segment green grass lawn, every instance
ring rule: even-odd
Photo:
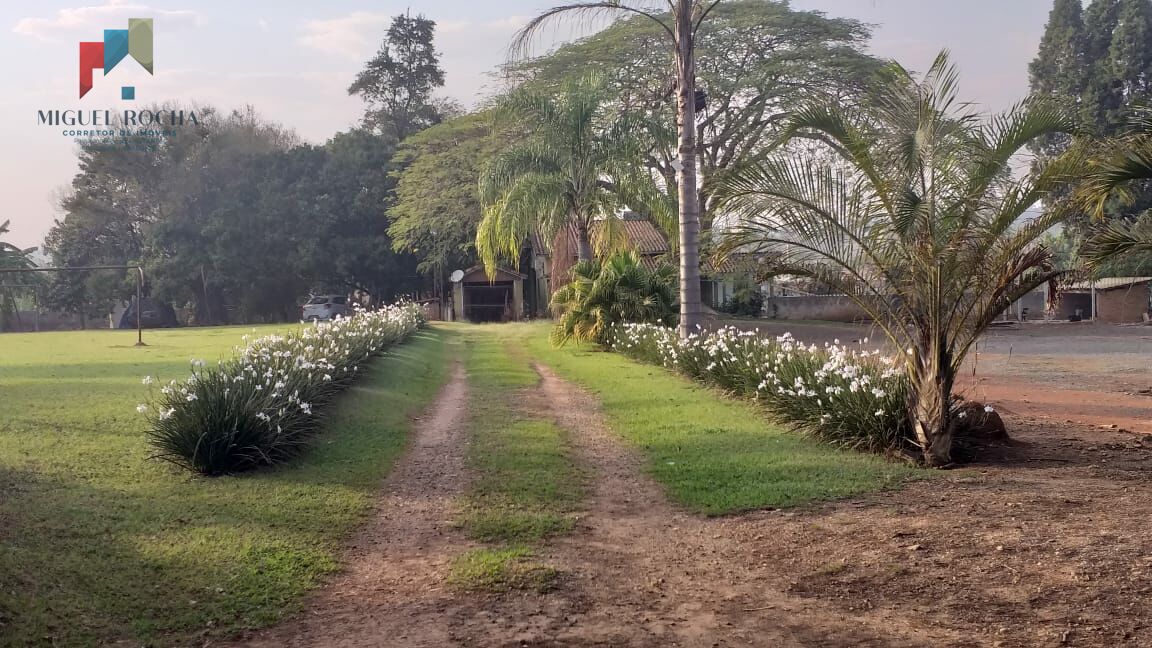
[[[334,568],[342,543],[373,506],[380,481],[404,446],[409,419],[432,399],[445,378],[443,334],[429,330],[377,360],[349,395],[337,402],[327,416],[326,430],[300,459],[284,467],[233,477],[209,478],[191,476],[152,459],[144,437],[145,421],[134,409],[147,393],[140,380],[147,374],[162,380],[187,376],[190,358],[212,361],[229,354],[249,327],[147,331],[147,348],[133,348],[135,332],[109,331],[0,335],[0,645],[92,645],[126,639],[149,645],[186,645],[202,633],[217,635],[239,628],[265,625],[298,608],[301,594]]]
[[[547,340],[548,327],[543,324],[510,324],[507,335],[516,335],[531,354],[566,378],[584,386],[599,397],[610,426],[620,436],[644,453],[650,474],[664,486],[671,500],[692,511],[715,516],[768,507],[788,507],[893,487],[924,472],[874,456],[839,450],[771,424],[754,404],[731,399],[658,367],[638,363],[619,355],[576,345],[554,350]]]

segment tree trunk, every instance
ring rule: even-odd
[[[589,229],[585,224],[579,224],[576,228],[577,257],[579,261],[590,261],[594,260],[591,242],[590,238]]]
[[[930,348],[923,356],[923,361],[916,384],[912,385],[910,409],[914,433],[921,448],[925,464],[931,467],[939,467],[951,463],[952,429],[950,418],[951,396],[954,378],[947,354],[940,352],[933,353]]]
[[[680,336],[687,337],[701,322],[701,291],[699,254],[700,208],[697,186],[696,134],[695,117],[695,73],[693,31],[693,0],[676,0],[676,58],[678,77],[677,122],[679,140],[678,153],[681,166],[678,186],[680,241]]]

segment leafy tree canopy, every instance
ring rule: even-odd
[[[388,212],[390,223],[389,232],[397,251],[415,254],[420,258],[419,268],[423,273],[439,269],[468,267],[476,263],[475,234],[483,213],[476,184],[480,173],[507,144],[510,132],[494,133],[491,113],[475,113],[447,121],[419,133],[404,141],[393,161],[396,184],[394,201]]]
[[[708,93],[707,107],[698,118],[698,147],[702,180],[700,189],[706,224],[712,216],[715,188],[728,170],[754,161],[769,153],[789,113],[803,100],[815,98],[846,99],[880,67],[880,62],[861,52],[870,35],[867,26],[855,20],[830,18],[819,12],[793,10],[784,2],[765,0],[737,0],[718,4],[702,25],[696,39],[696,66],[700,87]],[[676,139],[675,135],[674,68],[661,28],[643,17],[624,18],[601,32],[540,57],[509,66],[508,71],[517,82],[556,88],[565,80],[593,68],[604,75],[609,97],[619,109],[642,116],[652,142],[644,160],[664,190],[675,186]]]

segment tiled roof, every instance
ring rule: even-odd
[[[613,217],[617,219],[616,224],[621,228],[631,247],[642,256],[668,254],[669,247],[663,236],[655,224],[649,220],[640,218],[623,218]],[[592,225],[592,235],[594,240],[598,231],[603,225],[603,221],[595,221]]]
[[[1094,280],[1096,290],[1110,290],[1120,288],[1128,288],[1142,283],[1146,283],[1152,281],[1152,277],[1113,277]],[[1093,281],[1083,281],[1070,284],[1064,288],[1070,291],[1087,291],[1092,289],[1093,285]]]

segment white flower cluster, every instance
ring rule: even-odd
[[[648,324],[626,324],[617,329],[612,346],[625,355],[664,366],[729,391],[759,400],[779,420],[850,445],[881,448],[902,433],[907,389],[904,374],[896,360],[860,346],[841,345],[838,340],[822,347],[803,344],[788,334],[773,338],[763,336],[757,331],[743,331],[729,326],[713,332],[701,331],[682,340],[674,329]]]
[[[363,362],[416,331],[422,323],[419,309],[412,305],[396,305],[329,322],[306,326],[298,332],[284,335],[270,335],[249,341],[246,347],[237,348],[237,357],[209,369],[203,360],[191,359],[192,374],[183,381],[173,380],[160,388],[160,395],[152,405],[140,404],[136,410],[160,423],[186,415],[189,423],[201,424],[206,416],[197,410],[213,407],[226,410],[230,419],[249,415],[277,433],[288,427],[289,418],[312,415],[314,406],[326,402],[349,383]],[[156,381],[150,375],[142,381],[150,386]]]

